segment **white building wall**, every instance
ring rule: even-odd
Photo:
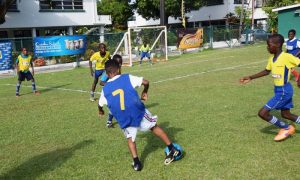
[[[192,12],[186,14],[187,17],[189,17],[189,22],[193,22],[215,20],[220,20],[225,19],[226,14],[230,13],[235,13],[235,7],[237,6],[241,6],[241,4],[234,4],[234,0],[224,0],[224,4],[220,5],[211,6],[207,6],[203,7],[196,11],[190,11]],[[141,26],[158,25],[160,22],[158,18],[158,20],[154,20],[152,19],[148,20],[144,19],[140,14],[135,13],[136,19],[135,21],[128,21],[128,26],[131,27]],[[260,8],[256,8],[254,14],[254,19],[265,19],[268,17],[267,16],[264,11]],[[170,17],[169,16],[168,22],[169,20],[169,24],[180,23],[182,22],[179,19],[175,20],[174,18]],[[253,9],[252,8],[252,6],[251,2],[253,1],[247,1],[251,3],[245,4],[244,7],[249,10]]]
[[[110,16],[103,15],[99,16],[97,15],[96,2],[98,0],[83,0],[83,6],[84,12],[39,12],[39,0],[23,0],[21,1],[17,0],[18,6],[18,10],[21,12],[8,12],[5,17],[6,21],[4,24],[0,25],[0,29],[5,28],[18,28],[49,27],[72,26],[81,26],[98,25],[102,25],[111,24],[111,20]]]

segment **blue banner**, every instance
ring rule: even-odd
[[[34,38],[34,52],[35,56],[40,56],[44,57],[51,56],[58,56],[69,55],[82,54],[85,52],[86,48],[86,36],[80,35],[82,36],[62,36],[42,37],[38,37]]]
[[[0,41],[0,70],[5,70],[12,69],[12,63],[13,65],[12,56],[12,42],[10,41]]]

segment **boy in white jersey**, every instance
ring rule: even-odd
[[[100,96],[98,108],[100,117],[104,115],[103,106],[107,105],[112,114],[118,122],[124,134],[127,139],[129,149],[131,153],[133,160],[132,166],[134,170],[139,171],[142,169],[142,165],[138,157],[135,141],[138,129],[140,131],[146,131],[150,130],[158,137],[168,146],[169,152],[165,159],[165,165],[169,164],[173,161],[175,157],[181,155],[181,151],[177,150],[172,143],[165,132],[156,124],[157,117],[152,115],[145,107],[141,100],[148,100],[148,94],[149,82],[141,77],[138,77],[127,74],[119,75],[120,67],[118,62],[113,60],[105,62],[105,70],[109,78],[109,79],[103,88]],[[143,84],[144,89],[140,98],[137,92],[134,88],[139,87]]]

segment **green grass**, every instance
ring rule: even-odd
[[[16,77],[12,78],[0,79],[1,124],[0,129],[0,179],[181,179],[300,179],[299,169],[300,151],[300,131],[298,130],[295,136],[279,143],[274,142],[273,139],[278,130],[258,117],[257,112],[273,94],[273,86],[271,77],[258,79],[246,85],[240,85],[237,80],[243,76],[255,73],[265,68],[268,53],[264,44],[234,49],[221,49],[169,58],[169,62],[161,62],[151,66],[145,63],[140,67],[136,66],[130,68],[124,67],[122,72],[144,77],[150,81],[149,99],[145,104],[153,114],[158,114],[158,122],[173,140],[182,146],[186,152],[183,159],[168,166],[163,165],[164,155],[164,144],[150,133],[140,133],[137,138],[137,146],[139,155],[144,165],[144,169],[140,172],[133,171],[130,165],[132,160],[127,147],[127,143],[119,127],[112,129],[106,129],[106,118],[100,120],[97,114],[97,102],[89,102],[89,92],[92,80],[88,68],[79,68],[74,70],[36,75],[36,83],[42,95],[34,96],[31,92],[31,83],[25,82],[21,88],[21,98],[15,99],[15,92]],[[295,108],[291,111],[299,114],[300,106],[299,90],[292,79],[295,90],[294,102]],[[87,92],[80,92],[61,90],[65,89],[82,90]],[[276,116],[281,114],[275,111]]]

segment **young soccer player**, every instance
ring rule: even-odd
[[[127,74],[120,75],[120,67],[117,61],[111,60],[113,61],[107,61],[105,65],[105,69],[109,79],[103,88],[100,96],[98,108],[100,117],[104,115],[103,106],[107,105],[109,109],[117,120],[127,139],[129,149],[131,153],[133,160],[132,166],[134,170],[139,171],[142,169],[142,165],[138,157],[135,141],[138,130],[143,131],[151,130],[154,134],[160,138],[168,147],[170,151],[167,155],[164,162],[167,165],[171,163],[177,155],[178,156],[182,151],[177,150],[172,143],[165,132],[156,124],[157,116],[153,116],[145,107],[141,100],[148,100],[148,94],[149,82],[141,77],[138,77]],[[142,84],[144,87],[140,98],[137,92],[134,88],[141,86]]]
[[[144,43],[140,48],[139,50],[141,54],[140,63],[141,65],[142,63],[143,58],[147,57],[149,61],[149,64],[150,62],[152,66],[152,63],[150,57],[150,50],[149,43],[148,45],[145,41]]]
[[[295,37],[296,33],[297,32],[293,29],[291,29],[290,31],[289,29],[288,35],[288,39],[286,43],[286,49],[287,53],[289,53],[295,56],[296,57],[300,58],[300,41]],[[297,82],[299,78],[299,73],[294,69],[293,68],[291,72],[295,77],[295,78]]]
[[[113,60],[117,61],[119,64],[120,69],[119,74],[121,74],[121,70],[123,59],[122,61],[122,56],[118,54],[115,54],[112,59]],[[106,73],[107,72],[104,72],[101,78],[100,83],[101,86],[104,86],[108,80],[109,79]],[[113,114],[112,116],[111,112],[109,112],[108,117],[108,119],[106,125],[109,128],[113,128],[112,119],[113,121]]]
[[[18,76],[18,82],[16,86],[16,97],[19,97],[20,95],[19,93],[22,81],[26,80],[25,79],[25,77],[27,81],[31,80],[32,82],[32,88],[33,92],[35,95],[39,95],[40,93],[36,90],[36,86],[34,77],[34,69],[32,61],[32,58],[29,54],[28,56],[28,52],[26,48],[22,48],[21,50],[22,50],[21,54],[17,57],[16,64],[16,68]],[[32,74],[29,69],[30,65],[32,69]]]
[[[295,134],[295,129],[294,125],[290,125],[286,123],[274,116],[269,113],[272,109],[281,110],[281,116],[299,124],[300,122],[300,116],[291,113],[290,110],[293,106],[292,98],[293,96],[293,87],[289,82],[291,69],[300,65],[300,60],[292,55],[282,51],[282,46],[284,42],[283,36],[279,34],[275,34],[270,36],[267,41],[268,51],[273,55],[268,59],[268,63],[265,70],[253,75],[244,77],[240,79],[240,82],[244,84],[249,82],[254,79],[262,77],[270,74],[271,73],[274,80],[274,91],[275,95],[270,99],[258,113],[259,117],[268,122],[275,125],[280,129],[279,133],[275,136],[274,141],[281,141],[287,138],[291,135]],[[297,82],[298,87],[300,87],[300,81]]]
[[[95,101],[95,95],[94,95],[97,83],[98,83],[99,77],[103,74],[104,70],[104,65],[107,60],[112,59],[110,58],[110,54],[107,50],[106,52],[106,46],[104,43],[100,43],[99,46],[99,52],[95,52],[91,57],[89,62],[90,72],[92,77],[94,77],[94,82],[93,80],[92,88],[90,94],[90,101]],[[93,71],[92,64],[93,61],[96,61],[95,68],[95,72]]]

